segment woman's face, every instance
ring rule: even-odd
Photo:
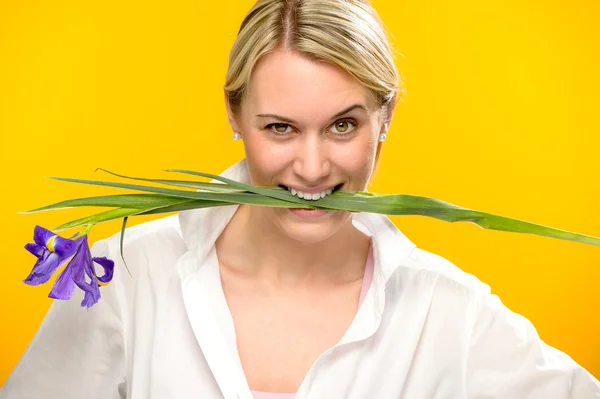
[[[234,130],[242,135],[251,183],[257,186],[283,186],[309,193],[321,192],[341,186],[343,190],[364,191],[373,171],[379,135],[385,130],[383,110],[365,87],[348,73],[334,65],[311,60],[295,52],[285,51],[276,51],[263,56],[255,65],[249,86],[238,113],[233,115],[226,100],[230,121]],[[285,234],[296,240],[304,242],[318,242],[330,237],[350,220],[351,214],[345,211],[328,211],[307,215],[295,210],[284,208],[256,207],[263,221],[273,223]],[[393,103],[388,110],[389,119],[393,110]]]

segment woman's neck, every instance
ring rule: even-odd
[[[369,238],[353,226],[351,219],[329,238],[318,242],[300,242],[283,233],[269,218],[264,216],[264,210],[258,207],[240,205],[224,231],[217,240],[216,244],[219,261],[230,269],[249,278],[266,279],[278,286],[284,285],[291,287],[309,284],[316,281],[325,281],[335,284],[341,284],[361,278],[364,271],[364,262],[368,252]]]

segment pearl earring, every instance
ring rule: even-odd
[[[236,132],[234,132],[233,137],[232,135],[233,140],[239,140],[241,137],[240,133]]]
[[[379,140],[380,142],[384,142],[386,139],[387,137],[388,125],[389,127],[388,123],[385,123],[384,125],[384,129],[382,133],[380,135]]]

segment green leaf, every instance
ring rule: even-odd
[[[277,188],[280,191],[285,191],[285,195],[283,200],[279,200],[252,193],[240,192],[234,192],[230,193],[224,192],[205,192],[178,190],[156,187],[121,183],[82,179],[55,177],[49,177],[56,180],[76,183],[121,188],[156,193],[182,198],[214,200],[219,201],[228,202],[232,204],[245,204],[284,207],[289,207],[295,203],[299,203],[306,208],[316,208],[309,202],[292,195],[285,190]]]
[[[159,206],[179,203],[182,198],[156,194],[118,194],[120,195],[98,196],[66,200],[42,207],[23,212],[17,212],[20,214],[25,214],[50,210],[59,209],[66,209],[74,207],[88,206],[111,207],[118,207],[144,209]]]
[[[315,201],[330,208],[344,209],[349,211],[377,213],[389,215],[418,215],[430,217],[449,222],[471,222],[485,229],[537,235],[600,246],[600,238],[559,229],[516,219],[470,209],[432,198],[405,194],[363,194],[346,192],[343,196],[332,195]]]
[[[167,169],[166,172],[174,172],[195,175],[214,179],[222,182],[236,188],[257,194],[300,204],[305,205],[308,201],[295,196],[289,193],[287,190],[280,187],[262,187],[249,185],[232,180],[221,176],[213,175],[195,171],[176,169]]]
[[[58,232],[64,230],[91,224],[96,224],[125,217],[136,215],[147,214],[144,212],[155,211],[175,205],[171,204],[169,205],[163,205],[145,209],[129,208],[117,208],[102,212],[82,218],[77,219],[63,224],[51,230]],[[183,204],[191,200],[181,200],[180,198],[179,204]]]
[[[120,243],[120,253],[124,264],[130,276],[133,277],[128,267],[124,258],[123,251],[123,247],[124,237],[128,216],[124,216],[121,230]]]
[[[193,209],[197,209],[209,207],[226,206],[232,206],[237,205],[231,203],[219,201],[199,200],[191,200],[191,201],[179,204],[167,206],[162,208],[148,210],[141,213],[139,215],[159,214],[161,213],[176,212]]]
[[[142,181],[145,181],[167,185],[182,187],[194,188],[211,191],[222,192],[236,192],[243,191],[230,186],[226,184],[222,184],[192,181],[178,180],[151,179],[145,178],[133,177],[119,174],[106,170],[102,168],[98,168],[95,170],[101,170],[112,175],[123,178]]]
[[[118,208],[102,212],[82,218],[81,218],[64,223],[50,230],[57,232],[89,224],[96,224],[116,219],[120,219],[121,217],[130,216],[142,212],[142,210],[133,208]]]
[[[262,206],[271,206],[291,208],[301,204],[303,208],[335,210],[344,210],[354,212],[367,212],[391,215],[418,215],[430,217],[450,222],[471,222],[483,228],[511,232],[533,234],[600,246],[600,238],[558,229],[542,225],[465,208],[432,198],[403,194],[377,194],[362,192],[354,192],[338,190],[331,195],[315,201],[304,200],[292,195],[284,189],[277,187],[258,187],[246,185],[223,177],[192,171],[174,169],[169,171],[191,174],[215,179],[240,190],[245,190],[250,192],[195,192],[110,182],[65,178],[54,178],[60,180],[88,184],[116,187],[142,191],[195,200],[151,209],[130,211],[122,210],[114,212],[131,212],[126,215],[159,213],[206,206],[220,206],[224,204],[246,204]],[[108,216],[101,214],[94,218],[115,218],[112,214]],[[202,201],[212,201],[210,204]]]

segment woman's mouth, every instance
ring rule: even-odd
[[[284,185],[279,185],[279,187],[286,189],[293,195],[306,200],[309,201],[317,200],[323,198],[328,195],[330,195],[337,190],[341,189],[343,186],[343,182],[337,185],[328,189],[318,192],[314,193],[310,193],[288,187]],[[318,209],[304,208],[288,208],[291,213],[298,217],[303,218],[313,218],[322,216],[326,215],[330,213],[330,211]]]
[[[335,191],[340,189],[344,185],[341,182],[340,184],[318,192],[313,192],[303,191],[299,189],[293,188],[288,187],[284,185],[279,185],[279,187],[287,189],[291,194],[300,198],[304,199],[308,201],[313,200],[317,200],[323,198],[328,195],[330,195]]]

